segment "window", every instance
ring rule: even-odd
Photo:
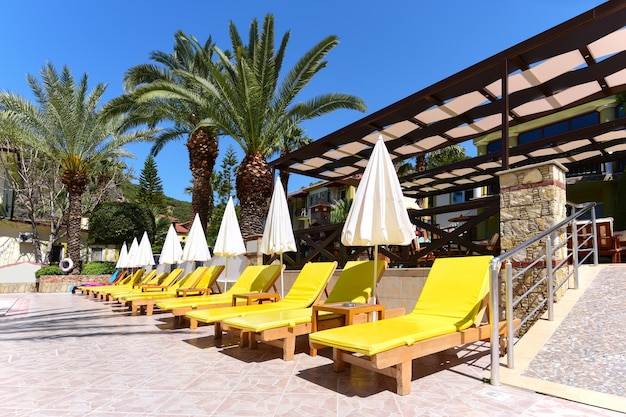
[[[91,247],[91,262],[101,262],[104,260],[103,256],[104,248],[102,247]]]

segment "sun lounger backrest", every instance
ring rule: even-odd
[[[232,294],[244,293],[251,292],[251,287],[253,283],[260,273],[265,267],[265,265],[247,265],[236,280],[225,293]]]
[[[169,286],[178,279],[178,277],[182,274],[183,270],[182,268],[174,268],[159,284],[159,285],[164,286]]]
[[[309,262],[304,265],[289,291],[281,302],[285,304],[293,303],[299,305],[303,305],[307,307],[314,303],[319,297],[336,268],[337,262]]]
[[[250,288],[250,292],[268,292],[271,287],[273,286],[277,279],[283,266],[279,265],[264,265],[262,270],[261,270],[256,278],[253,282]]]
[[[193,286],[198,282],[207,271],[209,267],[201,266],[189,273],[184,276],[174,284],[170,287],[175,289],[182,288],[189,288]]]
[[[419,298],[412,313],[422,316],[429,315],[447,317],[458,319],[457,326],[458,331],[467,328],[480,318],[479,313],[484,310],[484,300],[489,291],[489,267],[492,256],[472,256],[468,257],[459,257],[437,258],[433,264]]]
[[[157,285],[157,284],[168,276],[168,272],[163,272],[156,274],[157,270],[153,270],[156,272],[154,274],[150,274],[146,275],[146,279],[142,280],[142,284],[147,285]]]
[[[206,273],[202,275],[195,285],[192,285],[192,287],[197,288],[208,288],[212,286],[215,282],[223,270],[225,265],[212,265],[208,267],[208,268]]]
[[[328,297],[324,303],[348,302],[361,303],[367,303],[372,295],[372,288],[374,280],[374,261],[348,261],[345,265],[338,278]],[[381,277],[387,263],[381,260],[377,262],[377,283]]]
[[[149,270],[146,274],[144,270],[144,275],[139,279],[137,280],[135,285],[142,284],[148,284],[148,283],[153,281],[153,280],[157,274],[158,270],[154,269],[153,270]]]
[[[131,280],[129,283],[130,286],[135,285],[136,285],[142,282],[142,277],[144,276],[145,272],[145,270],[143,269],[138,269],[132,276]]]

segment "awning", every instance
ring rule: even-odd
[[[358,183],[354,176],[363,172],[377,138],[382,135],[393,161],[397,162],[454,144],[460,144],[492,133],[507,138],[511,127],[612,96],[626,90],[626,2],[610,1],[487,59],[303,147],[271,163],[278,169],[330,181]],[[517,167],[552,158],[567,165],[626,158],[625,119],[620,119],[572,131],[562,135],[495,152],[445,167],[400,178],[404,193],[417,198],[496,183],[495,173],[507,167]]]

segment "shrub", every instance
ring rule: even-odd
[[[92,262],[84,265],[81,271],[81,275],[105,275],[112,274],[115,270],[115,263],[111,262]]]
[[[48,266],[42,267],[42,268],[35,272],[35,277],[38,278],[43,275],[64,275],[64,273],[63,273],[58,265],[50,265]]]

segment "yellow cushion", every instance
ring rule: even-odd
[[[187,307],[194,308],[201,306],[223,304],[232,302],[232,295],[237,293],[260,292],[265,292],[275,281],[282,267],[279,265],[251,265],[246,267],[235,283],[224,294],[215,294],[190,298],[183,297],[163,299],[156,303],[159,308],[166,311],[176,308]]]
[[[345,265],[331,292],[324,303],[346,302],[365,303],[371,298],[374,281],[374,261],[348,261]],[[386,263],[380,260],[376,262],[378,270],[376,276],[376,282],[380,279]]]
[[[285,298],[277,302],[273,303],[260,304],[218,308],[195,311],[187,313],[186,317],[194,319],[200,322],[209,323],[219,322],[228,318],[242,316],[262,312],[305,308],[310,306],[319,296],[336,268],[336,262],[313,262],[305,264]]]
[[[342,270],[325,303],[346,302],[355,302],[364,303],[369,301],[372,291],[372,285],[374,281],[374,261],[348,261]],[[299,324],[310,323],[312,319],[312,308],[267,312],[226,319],[225,324],[238,329],[259,332],[270,329],[284,327],[294,327]],[[378,273],[376,279],[379,280],[385,267],[385,261],[378,261],[377,265]],[[325,315],[332,316],[329,313],[319,312],[320,317]]]
[[[285,327],[294,327],[299,324],[310,323],[312,314],[312,308],[279,311],[275,311],[246,315],[248,316],[230,318],[224,321],[227,325],[235,328],[249,331],[258,332],[270,329]]]
[[[418,301],[413,311],[406,316],[326,330],[309,335],[312,342],[349,351],[370,355],[437,336],[467,328],[476,320],[476,316],[481,310],[482,302],[489,290],[489,262],[492,256],[478,256],[474,257],[450,258],[439,258],[434,262]]]

